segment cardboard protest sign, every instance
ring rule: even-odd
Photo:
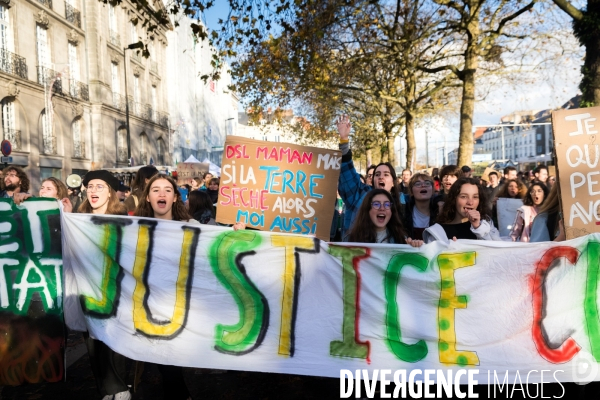
[[[548,166],[547,165],[548,171],[548,176],[556,176],[556,167],[552,165]]]
[[[180,185],[189,184],[191,187],[193,178],[203,178],[204,173],[209,171],[209,163],[188,163],[182,162],[177,164],[177,184]]]
[[[18,385],[23,383],[56,382],[63,379],[64,373],[65,332],[63,318],[63,309],[61,229],[57,200],[40,198],[27,200],[20,206],[15,206],[11,199],[0,199],[0,256],[2,268],[0,283],[0,325],[1,329],[0,364],[0,385]]]
[[[323,240],[328,240],[336,199],[336,191],[341,163],[341,152],[318,148],[253,140],[236,136],[227,136],[222,162],[222,173],[217,206],[217,222],[229,224],[243,221],[247,226],[263,230],[314,235]]]
[[[507,237],[509,236],[514,224],[518,208],[522,207],[524,202],[520,199],[502,198],[498,198],[497,203],[498,227],[499,232],[501,237]]]
[[[600,159],[600,140],[597,136],[600,128],[600,107],[580,109],[560,110],[552,112],[552,121],[554,141],[557,161],[556,165],[561,195],[561,206],[564,219],[566,239],[569,239],[600,231],[600,216],[598,212],[600,205],[600,168],[598,164]]]

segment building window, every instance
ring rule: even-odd
[[[140,103],[140,91],[139,80],[139,76],[134,76],[134,96],[134,100],[136,103]]]
[[[113,62],[111,62],[111,77],[112,91],[115,93],[120,93],[120,84],[119,75],[118,64]]]
[[[39,25],[36,25],[36,40],[37,50],[38,66],[48,68],[51,66],[50,51],[48,44],[48,40],[47,29]]]
[[[0,49],[8,51],[13,51],[11,30],[10,26],[9,13],[8,9],[5,5],[0,5]],[[6,57],[2,57],[3,60]]]
[[[109,17],[109,28],[111,32],[118,32],[117,23],[116,9],[113,5],[109,3],[109,9],[108,7]]]
[[[542,153],[542,146],[540,145],[541,146],[537,146],[537,153],[540,154]]]
[[[3,139],[10,141],[14,149],[18,150],[22,149],[21,144],[21,136],[20,131],[16,131],[15,116],[15,106],[13,101],[5,100],[2,103],[2,117]]]
[[[145,134],[141,134],[140,137],[140,165],[144,165],[148,164],[147,141],[147,137]]]
[[[61,173],[61,169],[45,167],[40,167],[40,178],[42,181],[48,178],[53,177],[62,180]]]
[[[139,39],[138,38],[137,30],[136,26],[132,21],[130,24],[131,43],[137,43]]]
[[[164,165],[166,164],[164,158],[164,142],[162,138],[159,138],[157,142],[157,161],[158,165]]]
[[[120,128],[117,132],[117,156],[119,162],[126,162],[128,154],[127,147],[127,133],[126,128]]]
[[[74,150],[74,157],[79,158],[85,158],[85,144],[82,139],[81,130],[81,119],[79,118],[74,120],[72,124],[72,131]]]
[[[52,120],[51,116],[47,114],[44,109],[41,116],[42,127],[43,145],[43,150],[44,154],[56,154],[57,151],[56,146],[56,139],[53,134]]]

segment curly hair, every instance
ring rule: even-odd
[[[547,200],[549,192],[549,190],[545,184],[539,181],[535,181],[530,187],[526,195],[523,200],[523,204],[527,206],[534,206],[534,203],[533,198],[531,194],[532,189],[536,186],[539,186],[543,191],[544,195],[543,199],[542,204]]]
[[[527,195],[527,187],[523,182],[518,179],[513,179],[505,182],[498,192],[497,197],[502,198],[511,198],[511,197],[508,192],[508,187],[510,183],[515,182],[517,185],[518,189],[518,193],[516,198],[520,199],[524,199]]]
[[[395,244],[405,244],[405,234],[399,213],[394,205],[398,200],[393,198],[392,194],[384,189],[373,189],[367,193],[363,200],[348,236],[348,242],[372,243],[376,243],[377,237],[377,233],[375,227],[370,217],[371,203],[374,197],[381,194],[385,195],[389,200],[392,205],[391,209],[392,215],[386,227],[389,237],[393,238]]]
[[[22,193],[26,193],[29,191],[30,187],[30,181],[26,173],[20,167],[14,166],[10,166],[6,168],[5,167],[3,171],[4,177],[8,172],[12,171],[16,172],[17,176],[20,180],[19,184],[20,192]]]
[[[110,186],[106,183],[107,190],[109,190],[110,195],[108,201],[108,205],[105,214],[110,215],[127,215],[127,210],[123,204],[120,201],[115,190]],[[80,206],[77,212],[80,213],[93,213],[93,209],[87,197]]]
[[[463,185],[468,184],[475,185],[478,189],[479,202],[476,209],[480,214],[481,220],[491,220],[491,212],[488,208],[487,198],[485,189],[480,185],[478,179],[474,178],[461,177],[451,187],[447,195],[442,209],[437,219],[437,223],[446,224],[453,222],[456,216],[456,203],[457,199],[460,194]]]
[[[52,182],[57,191],[57,197],[59,200],[68,197],[68,190],[66,186],[63,182],[58,179],[54,177],[50,177],[43,180],[42,184],[47,181]]]
[[[176,199],[172,206],[172,218],[176,221],[188,221],[192,219],[183,201],[176,182],[170,176],[163,174],[157,174],[152,177],[146,186],[139,200],[139,202],[134,212],[134,216],[154,218],[154,211],[150,203],[147,199],[149,195],[152,184],[156,181],[162,179],[167,180],[172,186]]]

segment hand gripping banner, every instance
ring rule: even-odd
[[[63,219],[65,273],[67,281],[65,313],[69,326],[89,329],[90,333],[118,352],[137,360],[185,366],[340,377],[340,370],[433,369],[448,371],[477,370],[481,382],[486,382],[489,373],[533,383],[551,379],[562,381],[590,381],[600,379],[597,366],[600,359],[600,322],[598,310],[600,235],[591,235],[560,243],[515,243],[480,241],[436,242],[417,249],[402,245],[328,244],[312,237],[246,230],[236,232],[226,228],[140,218],[64,214]],[[581,365],[592,367],[581,373]]]

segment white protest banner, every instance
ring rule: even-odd
[[[590,381],[599,379],[600,331],[597,300],[600,250],[600,234],[559,243],[523,243],[479,241],[436,242],[417,249],[404,245],[328,244],[312,237],[257,231],[235,231],[226,228],[141,218],[63,214],[65,276],[76,276],[76,291],[65,293],[66,298],[81,306],[91,334],[115,350],[135,360],[183,366],[340,377],[340,370],[413,369],[435,369],[455,372],[472,371],[481,383],[487,383],[488,372],[510,376],[510,384],[519,375],[529,383],[545,381]],[[583,375],[577,372],[582,363],[590,364],[594,373]],[[73,327],[72,308],[65,306],[66,322]]]
[[[564,217],[565,237],[569,239],[600,231],[600,172],[598,164],[600,157],[600,142],[597,137],[600,126],[600,107],[552,111],[552,123],[556,157],[557,181],[560,185],[562,213]]]
[[[497,213],[498,219],[498,229],[501,237],[507,237],[509,236],[516,218],[517,210],[524,205],[522,199],[498,198],[496,206]]]
[[[341,155],[340,151],[284,143],[259,141],[231,135],[226,139],[222,161],[222,175],[219,190],[217,222],[228,224],[243,222],[252,228],[270,231],[313,235],[328,241],[336,202],[336,192],[341,163]]]

